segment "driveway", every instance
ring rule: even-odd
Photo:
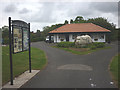
[[[32,47],[34,47],[42,49],[46,53],[48,61],[48,64],[45,69],[41,70],[38,74],[25,84],[21,87],[24,88],[112,88],[117,87],[113,84],[110,84],[111,80],[112,81],[108,68],[109,63],[112,58],[118,51],[118,46],[115,44],[111,44],[112,48],[110,49],[101,50],[87,55],[76,55],[57,48],[55,48],[49,47],[53,44],[48,44],[44,42],[34,42],[36,43],[32,43]]]

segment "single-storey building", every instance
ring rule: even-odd
[[[105,42],[106,40],[106,33],[108,33],[111,31],[109,30],[108,30],[92,23],[79,23],[75,24],[67,24],[58,28],[54,30],[49,32],[50,37],[51,35],[54,36],[54,43],[59,43],[57,42],[65,41],[74,42],[75,38],[78,36],[85,35],[89,35],[92,39],[93,42]]]

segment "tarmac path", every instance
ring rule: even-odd
[[[49,47],[53,45],[43,42],[36,42],[31,44],[32,46],[43,50],[46,54],[48,60],[48,64],[45,69],[42,70],[35,76],[29,81],[20,88],[113,88],[117,87],[113,84],[110,84],[111,80],[112,82],[111,76],[108,69],[108,66],[113,56],[117,54],[118,52],[118,46],[117,44],[113,44],[109,45],[113,48],[108,49],[100,50],[90,54],[86,55],[76,55],[66,51],[56,48]]]

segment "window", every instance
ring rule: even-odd
[[[94,41],[98,41],[98,39],[94,39]]]
[[[76,35],[72,35],[72,39],[75,39],[76,37]]]
[[[100,35],[100,39],[104,39],[104,35]]]
[[[64,35],[59,35],[59,37],[60,41],[64,41],[65,37]]]
[[[64,39],[59,39],[62,41],[64,41]]]
[[[93,35],[88,35],[92,38],[93,38]]]

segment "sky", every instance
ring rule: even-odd
[[[9,26],[8,25],[8,17],[11,17],[13,21],[14,20],[22,20],[27,22],[31,24],[31,31],[37,32],[35,31],[39,30],[42,31],[44,26],[50,26],[54,24],[64,23],[65,20],[71,21],[69,20],[72,19],[74,20],[77,16],[83,16],[84,19],[100,17],[103,17],[107,19],[110,23],[114,23],[118,28],[118,0],[114,0],[114,3],[113,0],[98,0],[97,2],[93,0],[60,0],[39,0],[1,0],[0,3],[0,20],[1,20],[0,24],[0,28],[5,25]]]

